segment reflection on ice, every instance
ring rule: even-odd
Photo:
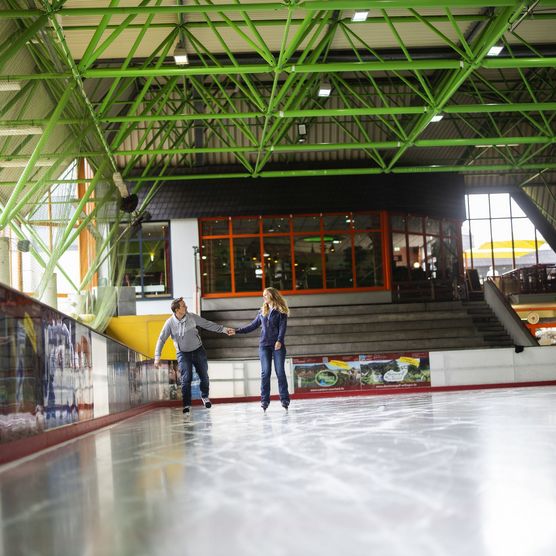
[[[43,554],[215,555],[354,554],[417,555],[552,555],[556,547],[556,445],[556,387],[306,400],[293,400],[289,413],[273,402],[265,415],[257,404],[218,404],[209,410],[195,408],[187,418],[177,408],[153,411],[52,450],[0,473],[3,526],[1,554]]]

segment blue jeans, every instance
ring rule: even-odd
[[[179,351],[177,354],[177,361],[181,376],[183,406],[187,407],[191,406],[191,385],[194,367],[200,379],[200,389],[202,397],[209,397],[208,361],[205,349],[202,346],[195,350],[190,352],[185,352]]]
[[[285,370],[285,365],[286,349],[283,345],[280,350],[275,350],[273,346],[259,346],[259,352],[261,364],[261,404],[266,407],[270,402],[270,382],[272,361],[274,358],[274,366],[278,381],[280,399],[283,404],[289,405],[290,400],[288,390],[288,385]]]

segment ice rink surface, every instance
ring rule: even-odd
[[[288,413],[274,400],[265,415],[256,403],[216,404],[209,410],[197,407],[186,418],[179,409],[158,409],[70,442],[22,462],[0,468],[1,521],[0,553],[9,556],[144,556],[280,556],[314,555],[387,556],[554,556],[556,552],[556,387],[538,387],[306,400],[293,400]]]

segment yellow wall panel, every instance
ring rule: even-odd
[[[131,316],[113,317],[110,321],[106,330],[106,334],[135,350],[151,358],[154,358],[154,351],[161,329],[169,315],[143,315],[137,316],[133,315]],[[168,339],[162,351],[161,359],[176,360],[176,353],[172,340]]]

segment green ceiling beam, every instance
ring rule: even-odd
[[[302,0],[297,3],[297,8],[313,10],[340,10],[361,9],[416,8],[482,8],[486,5],[490,7],[508,7],[515,6],[516,2],[511,0],[467,0],[377,0]],[[542,4],[552,4],[550,1]]]
[[[106,157],[110,166],[112,171],[116,171],[117,167],[114,160],[110,154],[110,149],[104,135],[97,118],[97,115],[84,88],[83,82],[76,64],[69,48],[67,44],[63,30],[55,16],[51,14],[50,21],[55,33],[63,55],[67,64],[71,71],[71,76],[80,97],[94,127],[94,132],[96,137],[104,150],[103,158]],[[72,85],[70,88],[73,89]]]
[[[435,93],[435,107],[437,112],[441,112],[444,107],[456,93],[462,85],[483,62],[490,48],[497,43],[511,24],[518,19],[522,12],[527,6],[526,2],[520,2],[497,12],[490,24],[485,27],[470,46],[474,56],[474,64],[464,64],[457,70],[443,75]],[[434,113],[428,113],[418,118],[408,137],[408,141],[399,149],[390,162],[388,168],[393,169],[410,145],[415,141],[431,122]]]
[[[93,69],[82,72],[82,77],[87,78],[144,77],[196,76],[217,75],[246,75],[270,73],[274,73],[274,67],[270,65],[263,65],[254,64],[250,65],[206,66],[185,66],[179,67],[173,66],[163,66],[159,68],[145,68],[109,69]]]
[[[19,33],[10,37],[6,42],[1,44],[2,50],[0,57],[0,71],[2,70],[6,62],[23,47],[24,47],[31,38],[36,35],[38,31],[48,24],[48,17],[43,15],[34,22],[30,26]],[[4,49],[4,44],[9,43],[8,47]]]
[[[540,144],[551,144],[556,143],[556,137],[490,137],[417,140],[410,144],[405,141],[395,141],[348,143],[302,144],[282,145],[269,147],[269,150],[276,152],[304,152],[338,150],[365,149],[373,148],[381,150],[399,148],[403,146],[423,148],[464,146],[473,146],[477,147],[490,146],[504,146]]]
[[[479,66],[485,69],[507,69],[530,68],[556,68],[556,57],[528,57],[526,58],[493,58],[483,59]]]
[[[339,150],[374,149],[390,149],[416,147],[420,148],[443,147],[476,146],[490,146],[547,145],[556,143],[556,137],[532,136],[517,136],[515,137],[484,137],[433,139],[425,139],[412,141],[389,141],[367,142],[298,144],[269,145],[262,150],[269,152],[305,152]],[[190,154],[234,153],[253,153],[259,151],[259,145],[244,146],[236,145],[224,147],[158,148],[114,150],[110,153],[114,156],[166,156]],[[41,156],[41,160],[55,160],[61,158],[93,157],[103,155],[104,151],[69,151],[57,153],[46,153]],[[0,155],[0,160],[29,160],[29,155]]]
[[[445,23],[452,19],[456,21],[464,22],[475,21],[487,21],[489,16],[479,13],[473,14],[453,14],[450,18],[444,15],[427,15],[426,20],[430,23]],[[354,25],[383,24],[385,19],[381,17],[368,17],[365,22],[352,22],[350,17],[339,18],[339,21],[347,24]],[[64,30],[67,32],[92,30],[96,30],[98,26],[94,24],[73,24],[64,22]],[[397,15],[389,17],[394,24],[406,23],[415,23],[421,19],[411,15]],[[258,28],[263,27],[267,27],[282,26],[284,22],[280,19],[257,19],[256,24]],[[202,28],[206,28],[208,24],[205,22],[193,21],[188,21],[187,26],[188,30]],[[151,23],[150,28],[175,28],[175,22]],[[554,19],[556,14],[551,14],[535,13],[535,20],[542,19]],[[245,27],[250,25],[245,21],[237,19],[238,20],[230,20],[236,27]],[[228,27],[228,21],[212,21],[212,27]],[[292,19],[292,26],[297,26],[303,23],[304,19]],[[139,29],[143,27],[143,24],[130,24],[127,29]],[[108,29],[116,29],[118,24],[110,24],[105,27]]]
[[[203,13],[271,11],[286,10],[291,2],[262,2],[252,3],[190,5],[158,6],[87,7],[79,8],[55,8],[53,12],[63,17],[77,17],[103,15],[121,16],[127,14],[156,14],[163,15],[174,14]],[[298,10],[316,11],[325,10],[331,11],[336,10],[367,9],[371,7],[377,9],[408,8],[475,8],[479,9],[485,7],[484,0],[409,0],[353,0],[302,0],[293,3],[293,7]],[[0,19],[33,18],[42,16],[46,11],[38,9],[26,10],[0,10]],[[516,5],[515,1],[509,0],[489,0],[486,4],[490,7],[511,7]],[[556,0],[542,0],[541,7],[552,7],[556,5]]]
[[[309,109],[277,111],[271,115],[276,118],[303,118],[396,115],[424,114],[433,110],[430,106],[423,105],[410,107],[375,107],[363,108]],[[265,116],[263,112],[225,113],[158,114],[160,115],[146,114],[130,116],[101,117],[98,122],[105,123],[132,123],[175,121],[192,121],[254,119]],[[445,106],[442,110],[443,114],[458,114],[520,112],[549,112],[556,111],[556,102],[540,102],[538,103],[521,103],[497,104],[493,103],[458,105]],[[3,120],[2,125],[8,127],[42,126],[48,123],[49,119],[22,119],[20,120]],[[78,118],[66,118],[58,120],[57,125],[83,124],[86,120]]]
[[[135,96],[132,104],[129,109],[130,112],[135,113],[137,108],[144,100],[152,84],[154,77],[149,77],[142,86]],[[173,39],[178,35],[178,29],[175,29],[160,45],[161,51],[159,56],[155,63],[155,68],[158,69],[162,64],[165,57],[169,52],[172,45]],[[128,126],[121,126],[116,135],[111,142],[111,148],[117,148],[133,131],[137,126],[133,123]],[[158,96],[163,96],[167,94],[169,90],[173,89],[177,81],[177,77],[171,77],[167,82]],[[157,103],[157,97],[156,97],[145,102],[149,110]]]
[[[486,59],[471,63],[458,59],[446,60],[438,59],[406,61],[346,62],[314,64],[301,64],[285,67],[283,72],[298,74],[353,72],[416,71],[453,70],[465,70],[470,72],[480,68],[489,69],[504,69],[556,67],[556,57],[526,57],[528,58]],[[159,68],[101,68],[85,70],[79,74],[82,78],[115,78],[162,77],[177,76],[236,75],[273,74],[276,70],[274,66],[265,64],[248,64],[250,65],[204,66],[189,66],[179,67],[166,65]],[[59,80],[73,77],[71,73],[57,73],[48,72],[40,74],[22,74],[6,75],[2,78],[15,81],[38,80]]]
[[[510,164],[476,165],[472,166],[464,165],[437,165],[396,167],[390,170],[376,167],[366,168],[319,169],[272,171],[262,171],[256,176],[245,173],[188,174],[164,176],[158,175],[136,177],[128,176],[127,181],[141,183],[148,183],[160,181],[168,182],[183,181],[194,181],[253,178],[261,178],[323,176],[377,175],[390,173],[397,174],[432,173],[478,173],[485,174],[504,171],[515,173],[523,173],[541,170],[556,170],[556,162],[554,163]]]
[[[57,121],[66,107],[73,93],[75,85],[70,83],[60,100],[56,106],[52,114],[49,122],[45,128],[37,143],[32,154],[28,158],[28,162],[25,168],[21,174],[17,183],[2,211],[0,215],[0,229],[4,228],[14,215],[13,208],[17,204],[18,198],[27,184],[27,180],[33,171],[35,164],[43,154],[43,150],[55,129]]]
[[[394,71],[443,70],[478,69],[509,69],[535,67],[556,67],[556,57],[525,57],[521,58],[485,58],[471,62],[467,62],[460,59],[446,59],[415,60],[409,61],[404,60],[361,62],[341,62],[314,64],[305,64],[293,65],[284,69],[292,73],[318,73]]]

